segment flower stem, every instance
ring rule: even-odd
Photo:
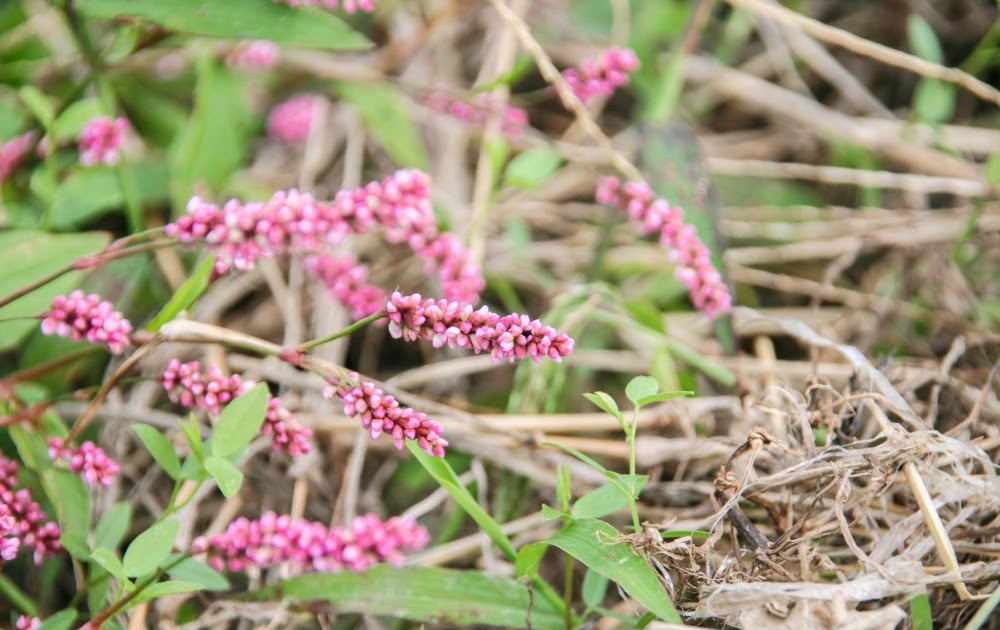
[[[376,313],[357,321],[343,329],[328,336],[305,342],[296,347],[297,352],[303,353],[321,345],[331,342],[339,338],[347,336],[388,315],[385,311],[380,311]]]

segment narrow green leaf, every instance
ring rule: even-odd
[[[988,183],[996,187],[1000,187],[1000,152],[993,154],[986,162],[984,175]]]
[[[542,184],[553,176],[563,162],[562,157],[555,151],[547,147],[538,147],[521,152],[511,160],[504,172],[504,182],[506,186],[530,190],[537,190]]]
[[[370,47],[368,40],[329,11],[299,10],[277,3],[236,0],[78,0],[74,4],[84,15],[105,20],[137,19],[159,25],[168,30],[221,38],[250,39],[266,39],[279,43],[333,50],[361,50]]]
[[[592,608],[601,605],[604,601],[609,583],[608,578],[595,570],[588,568],[584,578],[581,590],[582,599],[587,606]]]
[[[90,521],[90,507],[89,494],[85,483],[75,474],[67,470],[49,469],[42,472],[42,480],[45,491],[55,506],[62,535],[70,545],[66,548],[77,557],[89,558],[90,550],[86,543]]]
[[[580,497],[573,506],[572,515],[573,519],[588,518],[597,518],[611,514],[628,506],[629,498],[614,484],[608,483]]]
[[[453,626],[484,625],[521,628],[529,625],[539,630],[558,630],[564,627],[562,615],[536,593],[532,599],[527,587],[508,579],[479,572],[428,567],[394,567],[386,565],[378,565],[362,573],[345,572],[328,574],[310,574],[291,579],[256,593],[254,598],[266,600],[279,599],[292,602],[324,601],[333,605],[338,612],[394,617],[432,624]]]
[[[68,630],[72,628],[77,616],[77,612],[72,609],[65,609],[45,619],[37,630]]]
[[[608,394],[602,391],[598,391],[593,393],[584,393],[583,396],[593,404],[616,418],[620,423],[624,423],[622,415],[614,399]]]
[[[205,590],[214,591],[221,591],[230,589],[230,584],[226,577],[203,562],[192,558],[186,558],[166,571],[173,579],[199,583]],[[178,559],[179,554],[171,554],[167,560],[167,564],[171,564]]]
[[[571,473],[568,465],[560,464],[557,470],[557,487],[556,487],[558,506],[561,511],[568,511],[572,500]]]
[[[145,575],[155,570],[170,553],[174,543],[178,529],[178,524],[176,520],[168,519],[155,524],[134,539],[125,552],[123,564],[127,576],[134,577]]]
[[[355,105],[366,127],[395,161],[402,166],[410,168],[426,169],[427,157],[420,135],[406,104],[401,98],[397,90],[387,84],[370,84],[337,83],[335,89],[342,99]]]
[[[234,465],[227,460],[217,456],[208,456],[205,461],[205,468],[215,480],[220,490],[226,498],[230,498],[238,492],[242,484],[244,477],[243,473]]]
[[[609,471],[600,464],[588,456],[577,450],[571,447],[565,446],[552,442],[545,442],[542,446],[551,446],[563,451],[575,457],[581,461],[587,464],[610,479],[615,478],[617,474]]]
[[[933,617],[929,600],[926,593],[919,593],[911,598],[910,603],[911,618],[913,630],[933,630],[934,626],[933,621]]]
[[[24,103],[45,129],[50,128],[54,122],[56,110],[54,105],[49,98],[40,90],[32,85],[25,85],[19,90],[19,95]]]
[[[202,585],[196,582],[177,580],[171,580],[154,584],[149,586],[136,595],[130,604],[133,605],[165,596],[202,590]]]
[[[990,619],[994,611],[1000,603],[1000,586],[997,586],[990,596],[986,599],[965,627],[964,630],[980,630]]]
[[[566,513],[556,509],[544,503],[541,508],[541,515],[544,520],[551,520],[560,519],[570,515]]]
[[[146,325],[145,330],[153,332],[158,331],[164,324],[174,319],[182,312],[190,309],[200,297],[208,287],[215,264],[215,255],[208,255],[178,289],[174,293],[168,302],[150,322]]]
[[[630,381],[626,387],[625,392],[628,399],[640,406],[638,402],[642,399],[656,395],[659,390],[659,384],[653,377],[644,376],[637,376]]]
[[[177,480],[181,478],[181,465],[174,447],[160,431],[153,427],[145,424],[139,423],[132,425],[134,430],[154,459],[160,466],[172,479]]]
[[[91,552],[91,559],[103,568],[110,574],[121,581],[125,581],[127,579],[124,568],[114,551],[105,547],[100,547]]]
[[[932,27],[919,14],[910,14],[907,19],[907,33],[910,45],[915,55],[925,60],[939,64],[943,63],[943,52],[939,40]]]
[[[212,456],[227,457],[246,447],[259,433],[264,421],[269,401],[269,392],[266,384],[260,383],[246,393],[230,402],[223,410],[213,431],[210,447]]]
[[[645,406],[652,403],[675,399],[682,397],[689,397],[694,395],[694,392],[688,391],[675,391],[673,392],[665,392],[641,398],[636,402],[636,406]]]
[[[551,537],[549,543],[560,548],[591,568],[618,584],[629,594],[662,619],[674,623],[683,623],[657,576],[644,558],[637,554],[632,545],[623,540],[621,533],[609,524],[595,519],[577,520]]]
[[[918,84],[914,96],[914,112],[920,120],[930,124],[938,124],[948,122],[953,115],[957,94],[957,88],[954,84],[934,79],[924,78]]]
[[[539,565],[548,547],[547,543],[542,542],[524,545],[518,552],[515,562],[515,577],[520,577],[536,573]]]
[[[672,530],[670,531],[662,532],[660,536],[664,539],[672,539],[690,537],[698,539],[706,539],[711,537],[711,532],[696,530]]]

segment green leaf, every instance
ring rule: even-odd
[[[979,630],[989,622],[994,611],[1000,603],[1000,587],[996,587],[992,593],[983,603],[966,625],[964,630]]]
[[[612,514],[629,505],[629,498],[616,485],[608,483],[582,496],[573,506],[572,515],[573,519],[588,518],[596,518]]]
[[[544,442],[543,446],[551,446],[563,451],[575,457],[600,472],[606,477],[610,479],[617,477],[617,474],[609,471],[593,459],[577,450],[571,447],[565,446],[552,442]]]
[[[547,543],[542,542],[524,545],[518,552],[515,562],[515,577],[520,577],[537,573],[537,569],[548,547]]]
[[[556,488],[558,505],[559,509],[565,511],[569,510],[572,499],[571,476],[571,472],[568,465],[560,464],[557,469],[557,484]],[[543,509],[543,517],[544,515],[544,507]]]
[[[145,575],[155,570],[170,553],[174,543],[178,529],[178,524],[176,520],[168,519],[155,524],[134,539],[126,550],[123,563],[126,575],[130,577],[135,577]]]
[[[226,498],[230,498],[238,492],[243,482],[244,475],[237,467],[227,460],[217,456],[210,456],[206,458],[204,465],[206,469],[215,480],[220,490]]]
[[[100,518],[94,532],[94,547],[106,547],[110,549],[116,549],[130,529],[131,523],[131,505],[126,501],[122,501],[115,504]]]
[[[912,626],[913,630],[933,630],[934,626],[933,621],[933,617],[927,593],[920,593],[910,598],[910,605]]]
[[[1000,187],[1000,152],[993,154],[986,162],[984,175],[987,182],[994,187]]]
[[[530,190],[536,190],[546,181],[553,176],[563,162],[562,157],[552,149],[545,147],[538,147],[524,151],[511,160],[504,172],[504,182],[506,186]]]
[[[947,122],[952,118],[957,94],[957,89],[954,84],[934,79],[924,78],[918,83],[914,96],[914,112],[920,120],[930,124],[938,124]]]
[[[909,42],[914,54],[923,59],[938,64],[943,64],[943,53],[939,40],[931,26],[920,16],[916,14],[910,14],[907,19],[907,31]]]
[[[182,312],[190,309],[200,297],[208,287],[215,262],[215,255],[208,255],[174,293],[168,302],[150,322],[144,327],[147,331],[156,332],[166,323],[173,320]]]
[[[107,571],[109,574],[123,582],[127,580],[124,568],[114,551],[105,547],[100,547],[91,552],[91,559]]]
[[[643,557],[639,556],[630,544],[622,539],[620,532],[607,523],[594,519],[583,519],[575,522],[553,535],[548,542],[579,560],[587,566],[620,585],[625,591],[662,619],[672,623],[683,623],[672,604],[656,574]]]
[[[593,393],[584,393],[583,396],[593,404],[616,418],[620,423],[624,424],[624,420],[615,400],[608,394],[601,391]]]
[[[636,402],[636,405],[641,407],[656,402],[660,402],[685,397],[693,396],[695,392],[687,391],[676,391],[672,392],[664,392],[641,398]]]
[[[223,410],[213,431],[210,444],[211,454],[220,457],[227,457],[246,447],[259,433],[264,421],[269,401],[269,392],[266,384],[260,383],[246,393],[230,402]]]
[[[688,537],[699,539],[706,539],[711,537],[711,532],[696,530],[672,530],[670,531],[662,532],[660,536],[664,539],[672,539]]]
[[[138,423],[131,426],[159,466],[173,479],[177,480],[181,478],[181,465],[174,447],[160,431],[153,427],[145,424]]]
[[[68,470],[56,469],[47,469],[42,474],[42,480],[45,491],[55,506],[61,533],[61,541],[64,537],[68,543],[67,549],[75,556],[86,560],[90,554],[90,550],[86,543],[90,521],[90,505],[88,489],[81,478]]]
[[[121,209],[125,204],[115,169],[110,167],[96,167],[75,170],[56,186],[51,203],[51,228],[55,230],[67,230],[84,225],[114,210]],[[160,204],[168,199],[168,171],[162,163],[142,162],[129,165],[135,178],[140,200],[143,204]]]
[[[627,398],[638,406],[642,406],[637,401],[656,395],[659,390],[659,384],[653,377],[644,376],[637,376],[630,381],[626,387],[625,392]]]
[[[38,630],[68,630],[72,628],[77,616],[77,612],[72,609],[65,609],[49,617],[39,626]]]
[[[84,98],[73,103],[60,113],[53,123],[50,131],[50,135],[56,144],[75,140],[86,123],[103,113],[99,98]]]
[[[333,605],[338,612],[394,617],[432,624],[456,626],[487,625],[507,627],[526,627],[529,613],[531,627],[541,630],[557,630],[563,628],[563,617],[544,598],[530,595],[527,587],[508,579],[479,572],[428,567],[394,567],[387,565],[379,565],[360,573],[349,572],[302,575],[256,593],[255,599],[289,601],[293,602],[324,601]]]
[[[229,590],[230,585],[226,577],[203,562],[192,558],[185,558],[166,572],[174,579],[197,583],[206,590],[213,591]],[[179,554],[172,554],[166,563],[171,564],[179,558]]]
[[[551,520],[560,519],[569,515],[546,504],[543,504],[541,508],[541,515],[544,520]]]
[[[588,568],[583,581],[581,589],[581,595],[584,602],[587,606],[592,608],[601,605],[604,601],[609,583],[608,578],[595,570]]]
[[[202,585],[196,582],[177,580],[171,580],[154,584],[149,586],[136,595],[130,603],[132,605],[151,600],[164,596],[203,590]]]
[[[299,10],[274,2],[249,2],[245,0],[77,0],[74,4],[84,15],[105,20],[120,20],[137,19],[156,24],[168,30],[221,38],[246,39],[265,39],[280,43],[332,50],[361,50],[370,47],[368,40],[330,12],[314,10]]]
[[[46,129],[51,127],[55,118],[56,108],[48,97],[37,88],[31,85],[25,85],[20,89],[19,94],[22,100],[35,117],[42,125]]]
[[[26,230],[0,232],[0,292],[0,297],[6,296],[67,266],[82,256],[99,252],[109,241],[108,234],[92,232],[75,234],[58,235]],[[48,310],[54,297],[71,291],[78,283],[81,276],[79,272],[71,272],[0,308],[0,320],[19,317],[33,317]],[[37,321],[19,321],[0,321],[0,352],[9,349],[17,345],[25,335],[39,326]]]
[[[336,92],[342,99],[355,105],[367,129],[399,165],[410,168],[427,169],[427,157],[418,130],[406,105],[396,90],[388,85],[376,84],[358,84],[341,82],[335,85]]]

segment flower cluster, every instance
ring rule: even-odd
[[[34,131],[31,131],[16,137],[4,143],[0,144],[0,183],[9,178],[16,170],[27,155],[29,155],[34,144],[36,135]]]
[[[175,358],[170,361],[160,380],[171,401],[187,408],[205,410],[214,415],[220,414],[224,405],[253,388],[257,383],[237,375],[226,376],[218,366],[210,363],[203,373],[199,361],[184,363]],[[294,456],[307,453],[312,449],[309,441],[312,431],[298,423],[293,414],[282,405],[279,398],[271,396],[261,434],[272,438],[273,450],[286,452]]]
[[[110,486],[113,478],[120,473],[120,467],[107,456],[105,452],[90,441],[85,442],[76,449],[66,447],[62,439],[53,437],[49,442],[49,457],[53,460],[62,460],[68,463],[71,470],[80,476],[90,486],[102,485],[106,487]]]
[[[0,567],[4,561],[15,558],[21,546],[34,548],[33,560],[36,564],[40,564],[45,556],[53,555],[62,549],[59,539],[61,533],[57,524],[46,521],[46,516],[37,503],[33,501],[29,489],[16,490],[18,463],[0,456]]]
[[[630,73],[639,68],[639,62],[637,56],[631,49],[614,47],[602,52],[596,61],[584,60],[576,67],[565,70],[562,74],[569,86],[580,100],[585,102],[597,96],[611,96],[617,88],[628,83]]]
[[[85,340],[91,343],[106,346],[112,354],[121,354],[130,343],[129,335],[132,331],[132,325],[121,313],[115,310],[111,302],[104,301],[96,294],[85,296],[82,291],[77,290],[66,296],[57,296],[51,304],[50,311],[42,316],[41,330],[43,334],[69,337],[76,341]]]
[[[729,311],[732,305],[732,298],[728,288],[717,269],[713,266],[710,252],[698,236],[695,227],[684,222],[683,210],[656,196],[651,187],[645,182],[629,182],[624,184],[616,178],[610,177],[599,181],[596,195],[597,202],[614,206],[626,213],[639,231],[644,235],[657,234],[660,243],[670,248],[671,259],[678,265],[676,276],[687,286],[693,305],[711,317],[721,312]]]
[[[226,63],[231,69],[248,72],[261,72],[271,69],[278,61],[280,50],[277,44],[268,40],[244,41],[236,45],[226,56]]]
[[[324,97],[318,94],[301,94],[285,101],[274,107],[268,117],[267,124],[268,135],[273,139],[292,145],[304,143],[314,126],[318,121],[323,109]]]
[[[451,98],[447,93],[436,91],[425,96],[423,101],[425,105],[434,111],[448,115],[458,120],[475,125],[484,125],[491,116],[496,115],[500,117],[501,132],[509,138],[517,138],[527,128],[529,120],[527,111],[522,108],[512,106],[499,102],[489,94],[482,94],[472,103]]]
[[[375,8],[375,4],[374,0],[273,0],[278,3],[283,3],[293,7],[312,6],[320,6],[335,9],[342,4],[345,12],[349,14],[354,14],[359,9],[367,13],[372,13]]]
[[[391,296],[386,308],[389,319],[389,331],[391,336],[409,341],[430,340],[435,347],[447,346],[468,349],[476,353],[489,352],[496,363],[505,358],[511,362],[529,357],[537,363],[544,356],[558,362],[573,351],[574,339],[526,316],[515,313],[503,316],[491,312],[484,306],[477,310],[470,306],[444,300],[422,299],[419,294],[405,296],[395,291]]]
[[[357,264],[348,253],[337,255],[321,254],[306,258],[303,263],[307,271],[326,285],[333,297],[351,310],[352,317],[359,319],[376,313],[383,308],[386,299],[385,292],[380,288],[367,284],[368,272],[365,266]]]
[[[477,303],[485,282],[478,267],[471,262],[468,251],[452,234],[438,233],[430,195],[428,175],[419,171],[401,170],[386,178],[356,189],[339,191],[331,202],[320,202],[308,194],[294,190],[278,192],[267,202],[243,202],[231,200],[221,207],[194,197],[189,202],[186,214],[165,228],[166,233],[186,243],[204,242],[217,256],[217,273],[224,273],[231,267],[241,270],[250,270],[258,259],[292,252],[322,255],[327,248],[341,244],[348,235],[363,233],[381,225],[389,242],[408,244],[415,253],[426,261],[426,272],[438,274],[443,294],[449,299],[470,303]],[[328,286],[353,285],[361,281],[356,266],[316,262],[312,269]],[[352,309],[368,301],[373,294],[369,292],[362,297],[346,301]],[[330,275],[337,270],[353,276],[341,280]]]
[[[344,403],[344,413],[349,417],[360,416],[364,428],[370,432],[372,438],[376,439],[385,433],[391,436],[397,449],[402,449],[406,439],[415,440],[421,449],[434,456],[443,457],[448,442],[442,438],[443,429],[423,413],[408,407],[402,407],[397,400],[370,382],[361,382],[357,385],[346,385],[330,379],[330,386],[324,390],[324,396],[331,398],[335,395]],[[351,374],[351,378],[357,380],[357,374]]]
[[[16,623],[15,628],[17,630],[38,630],[42,624],[42,619],[35,617],[30,617],[26,615],[20,615]]]
[[[349,527],[328,528],[321,523],[268,512],[259,519],[240,518],[231,523],[224,533],[208,537],[199,537],[192,542],[192,552],[206,553],[208,562],[214,569],[238,572],[253,568],[264,570],[284,563],[292,573],[353,571],[359,572],[380,563],[402,564],[403,552],[419,549],[430,540],[425,529],[410,518],[392,518],[384,522],[373,514],[355,517]]]
[[[85,166],[91,166],[102,163],[108,165],[118,164],[119,156],[119,149],[124,137],[124,133],[130,127],[127,119],[120,117],[115,119],[105,116],[99,116],[86,123],[80,133],[78,140],[80,155],[80,163]]]

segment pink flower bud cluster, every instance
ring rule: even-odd
[[[360,319],[378,312],[383,308],[386,300],[385,292],[380,288],[367,284],[368,270],[364,265],[358,265],[348,253],[337,255],[322,254],[304,259],[304,265],[307,271],[326,285],[333,298],[349,308],[353,318]]]
[[[270,40],[244,41],[236,45],[226,56],[226,62],[229,67],[235,70],[249,72],[261,72],[271,69],[277,63],[280,53],[279,46]]]
[[[36,135],[35,131],[31,131],[22,135],[16,137],[4,143],[0,144],[0,183],[6,180],[14,173],[26,156],[30,154],[35,141]]]
[[[30,617],[26,615],[21,615],[18,619],[15,626],[15,630],[38,630],[42,624],[42,619],[35,617]]]
[[[685,223],[683,209],[673,206],[655,194],[651,187],[645,182],[629,182],[624,184],[615,177],[601,179],[597,187],[596,198],[598,202],[614,206],[626,213],[639,231],[644,235],[657,234],[660,243],[670,248],[671,259],[678,265],[676,277],[687,286],[693,305],[711,317],[731,309],[732,299],[729,289],[718,271],[712,264],[711,253],[698,236],[694,226]]]
[[[344,11],[349,14],[353,14],[359,9],[367,13],[372,13],[375,8],[375,4],[374,0],[274,0],[275,2],[287,4],[292,7],[313,6],[317,6],[335,9],[342,4]]]
[[[528,126],[529,118],[525,109],[499,102],[492,96],[488,94],[482,94],[472,103],[454,99],[444,92],[436,91],[425,96],[423,101],[426,106],[439,113],[448,115],[458,120],[475,125],[485,125],[490,116],[500,115],[501,132],[506,136],[513,139],[519,137]]]
[[[403,552],[419,549],[429,541],[428,532],[411,518],[391,518],[384,522],[373,514],[355,517],[349,527],[328,528],[321,523],[267,512],[259,519],[252,520],[242,517],[232,522],[224,533],[208,537],[199,537],[192,542],[192,552],[206,553],[209,565],[216,569],[238,572],[253,568],[265,569],[284,564],[293,573],[354,571],[359,572],[383,562],[399,566],[404,559]]]
[[[331,398],[335,395],[344,403],[344,414],[349,417],[360,416],[364,428],[370,432],[372,438],[376,439],[385,433],[391,436],[397,449],[402,449],[406,439],[415,440],[420,448],[432,456],[443,457],[448,443],[442,436],[443,430],[440,426],[421,412],[417,412],[408,407],[402,407],[397,400],[370,382],[361,382],[357,385],[347,385],[330,379],[331,385],[324,390],[324,396]],[[357,380],[358,375],[352,373],[351,378]]]
[[[106,346],[112,354],[121,354],[130,344],[129,336],[132,331],[132,324],[119,312],[114,310],[114,306],[108,301],[104,301],[96,294],[85,296],[82,291],[77,290],[66,296],[57,296],[53,301],[49,312],[42,316],[41,330],[43,334],[69,337],[76,341],[85,340],[91,343]]]
[[[53,555],[62,549],[59,539],[61,533],[57,524],[47,521],[47,517],[32,497],[28,489],[16,490],[18,463],[0,456],[0,567],[4,561],[14,559],[22,546],[34,548],[33,560],[40,565],[45,556]]]
[[[119,149],[124,137],[125,132],[130,126],[127,119],[120,117],[115,119],[105,116],[99,116],[85,124],[78,138],[78,142],[80,153],[80,163],[85,166],[91,166],[102,163],[108,165],[118,164],[119,156]]]
[[[267,120],[267,129],[269,137],[290,145],[302,144],[308,138],[313,126],[319,122],[319,117],[322,113],[325,97],[318,94],[302,94],[284,101],[273,108]]]
[[[101,485],[107,487],[111,485],[113,478],[120,473],[120,467],[92,442],[87,441],[77,448],[73,449],[65,446],[63,440],[59,438],[51,438],[49,442],[49,456],[53,461],[62,460],[68,463],[71,470],[80,476],[90,486]]]
[[[580,100],[585,102],[597,96],[611,96],[617,88],[628,83],[632,72],[639,68],[639,60],[632,49],[614,47],[602,52],[596,61],[590,60],[583,60],[577,67],[564,70],[562,74],[569,86]]]
[[[220,415],[224,405],[253,388],[257,383],[237,375],[226,376],[218,366],[210,363],[203,374],[198,361],[182,363],[176,358],[170,361],[160,380],[171,401],[187,408],[205,410],[214,415]],[[261,431],[262,435],[271,437],[274,451],[283,451],[295,456],[307,453],[312,449],[309,441],[312,431],[298,423],[293,414],[282,405],[279,398],[270,395],[267,413]]]
[[[557,362],[572,352],[574,339],[526,316],[515,313],[503,316],[491,312],[484,306],[477,310],[470,306],[444,300],[422,299],[419,294],[405,296],[394,291],[386,307],[389,319],[389,331],[391,336],[409,341],[430,340],[435,347],[447,346],[468,349],[476,353],[489,352],[496,363],[505,358],[511,362],[529,357],[537,363],[545,356]]]
[[[221,207],[194,197],[189,201],[187,214],[165,228],[166,233],[186,243],[204,242],[218,256],[216,272],[223,273],[233,266],[239,270],[250,270],[258,258],[285,254],[290,252],[320,254],[327,248],[340,244],[349,234],[366,232],[377,226],[384,227],[386,240],[393,243],[406,243],[425,260],[427,273],[436,273],[440,280],[442,293],[450,299],[470,303],[477,303],[485,282],[478,267],[471,262],[468,251],[455,236],[438,232],[431,202],[428,176],[420,171],[401,170],[389,177],[352,190],[341,190],[331,202],[317,202],[311,195],[294,190],[277,192],[268,202],[243,202],[233,199]],[[313,268],[328,287],[336,282],[330,275],[335,268],[355,275],[342,281],[355,284],[360,280],[352,268],[321,263]],[[358,300],[367,301],[371,293]],[[352,310],[358,304],[350,303]]]

